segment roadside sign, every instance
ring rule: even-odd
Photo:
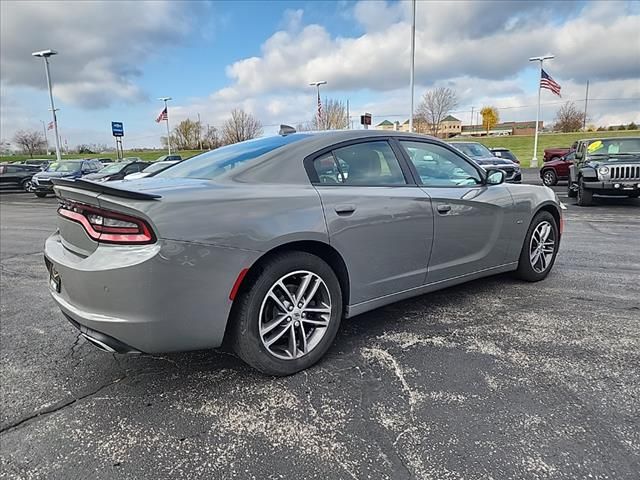
[[[360,120],[362,125],[367,125],[365,126],[371,125],[372,121],[372,117],[370,113],[366,113],[363,115],[361,115]]]
[[[111,122],[112,130],[112,135],[115,137],[123,137],[124,135],[124,130],[123,123],[121,122]]]

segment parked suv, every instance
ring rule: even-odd
[[[31,179],[40,169],[40,167],[36,165],[29,165],[9,163],[0,164],[0,187],[7,188],[21,188],[27,191],[31,190],[32,183]]]
[[[575,155],[575,161],[569,170],[568,197],[577,198],[577,204],[583,206],[591,205],[593,194],[638,198],[640,194],[640,137],[615,137],[613,138],[598,138],[579,140]]]
[[[59,162],[54,162],[49,165],[46,170],[35,174],[32,179],[33,189],[38,197],[43,198],[49,193],[53,193],[53,185],[51,181],[52,178],[60,178],[75,179],[91,173],[97,172],[102,168],[102,164],[96,160],[64,160]]]
[[[575,159],[575,152],[571,152],[561,158],[550,161],[543,164],[540,171],[540,176],[544,185],[550,187],[556,185],[559,181],[563,181],[569,179],[569,168],[573,163]]]
[[[477,142],[457,142],[450,142],[450,145],[471,159],[485,170],[494,169],[499,169],[505,172],[505,181],[509,183],[521,183],[522,179],[521,169],[518,164],[505,158],[498,158],[493,155],[489,149],[482,144]]]
[[[127,162],[116,162],[106,166],[97,172],[86,175],[84,179],[100,182],[119,180],[124,179],[127,175],[140,172],[150,165],[150,163],[141,161]]]
[[[566,155],[575,151],[579,142],[574,142],[570,148],[562,148],[556,147],[548,148],[544,150],[543,161],[544,163],[557,160]]]

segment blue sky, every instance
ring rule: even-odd
[[[153,122],[161,107],[158,96],[172,95],[171,122],[200,114],[204,123],[220,126],[232,108],[245,108],[266,124],[265,134],[278,129],[269,125],[307,121],[313,116],[315,98],[307,82],[318,79],[329,81],[322,94],[350,101],[354,117],[366,110],[374,113],[374,122],[409,118],[408,76],[409,4],[405,2],[288,1],[284,2],[181,2],[145,4],[141,2],[86,2],[71,10],[54,2],[2,2],[1,83],[1,136],[7,142],[18,128],[41,128],[39,120],[50,120],[43,68],[39,60],[29,57],[30,51],[55,47],[61,53],[51,61],[61,133],[73,145],[85,142],[112,143],[108,127],[113,119],[125,122],[125,146],[157,146],[164,127]],[[533,119],[538,71],[526,61],[528,56],[553,52],[556,56],[547,69],[563,86],[563,99],[543,90],[543,118],[548,124],[563,100],[582,101],[586,79],[592,81],[592,121],[597,124],[640,121],[640,16],[633,2],[417,2],[416,103],[425,89],[442,85],[453,87],[460,97],[456,115],[468,122],[471,106],[496,105],[502,108],[502,120],[528,120]],[[27,25],[35,34],[24,37]]]

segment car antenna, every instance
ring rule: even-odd
[[[279,135],[285,136],[289,134],[296,133],[296,129],[288,125],[282,124],[280,126]]]

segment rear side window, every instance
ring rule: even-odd
[[[361,143],[337,149],[316,159],[313,164],[320,184],[337,184],[359,186],[371,186],[402,185],[406,184],[399,162],[387,141]]]

